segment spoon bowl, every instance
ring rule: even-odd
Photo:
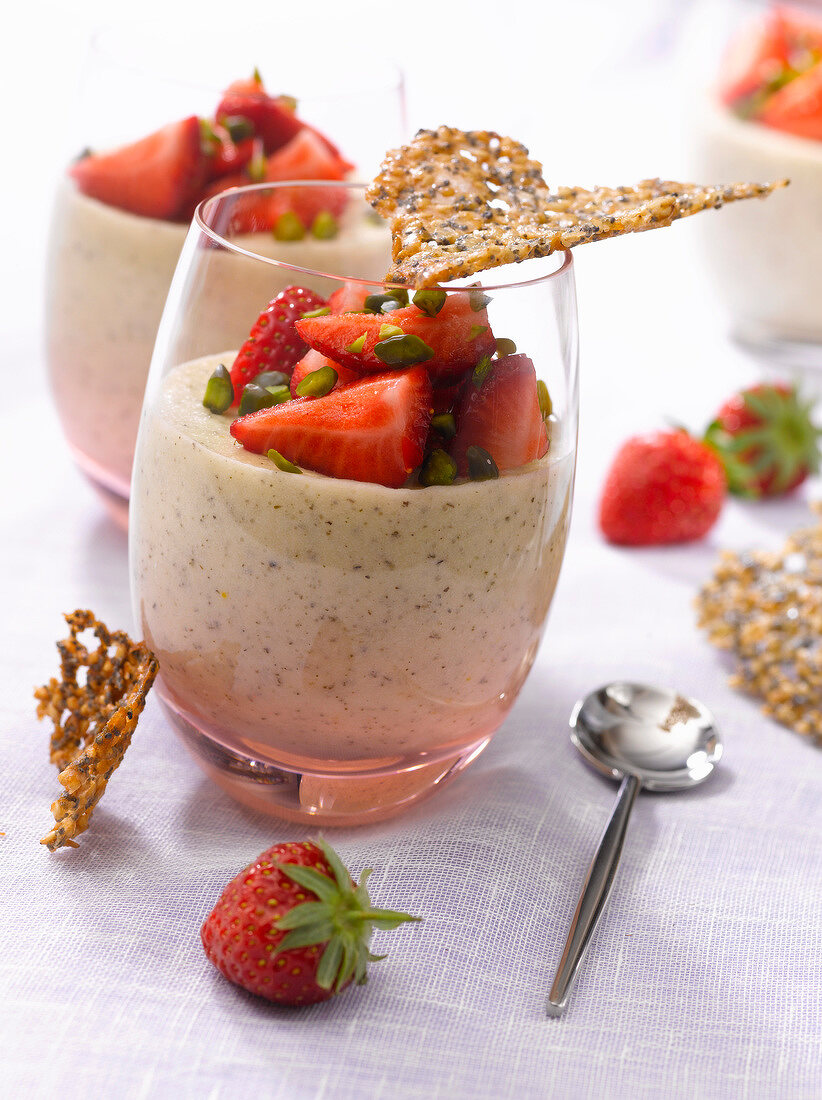
[[[569,992],[611,890],[633,805],[641,788],[657,791],[686,790],[706,780],[722,757],[722,745],[711,714],[701,703],[671,690],[618,680],[590,693],[576,704],[570,716],[571,740],[586,761],[598,771],[621,782],[616,804],[588,871],[546,1006],[548,1016],[559,1017],[565,1012]]]

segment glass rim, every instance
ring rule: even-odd
[[[195,209],[192,220],[192,227],[196,227],[217,245],[233,253],[279,268],[318,278],[322,278],[341,283],[356,282],[377,288],[408,289],[409,284],[375,280],[326,272],[261,254],[237,244],[210,227],[203,217],[207,208],[234,197],[252,192],[282,188],[305,187],[344,188],[350,191],[363,191],[367,185],[360,182],[333,180],[294,180],[290,181],[271,181],[232,187],[201,201]],[[440,287],[447,293],[469,293],[473,290],[479,289],[497,292],[540,284],[565,276],[573,267],[572,251],[568,249],[549,254],[563,257],[555,270],[536,276],[506,283],[488,283],[481,281],[470,286],[452,287],[447,285]],[[482,275],[494,269],[486,269],[476,275],[481,280]]]

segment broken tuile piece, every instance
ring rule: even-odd
[[[668,226],[675,220],[734,201],[765,196],[788,183],[787,179],[771,183],[739,183],[716,188],[649,178],[632,187],[550,188],[543,179],[541,163],[529,158],[527,148],[511,139],[489,131],[463,131],[441,125],[436,131],[420,130],[410,144],[386,154],[380,172],[365,194],[375,210],[391,223],[393,264],[385,280],[422,287],[472,276],[485,269],[543,256],[593,240]]]
[[[54,678],[35,691],[38,718],[50,717],[54,727],[51,738],[50,759],[61,769],[58,779],[66,791],[51,806],[56,824],[41,841],[52,851],[63,846],[77,847],[74,838],[85,830],[112,773],[121,763],[158,670],[158,661],[144,643],[134,643],[123,631],[111,632],[87,610],[78,610],[65,616],[71,636],[57,644],[61,657],[61,681]],[[91,653],[77,638],[85,629],[92,629],[100,644]],[[85,682],[78,682],[78,672],[85,668]]]
[[[701,589],[696,600],[698,623],[715,646],[733,652],[736,667],[730,685],[761,699],[763,713],[822,746],[822,545],[822,505],[813,506],[818,518],[814,526],[794,532],[780,552],[761,551],[744,553],[723,552],[712,577]]]

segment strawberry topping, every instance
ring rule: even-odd
[[[336,385],[344,385],[357,380],[358,376],[346,368],[313,349],[309,349],[303,358],[294,366],[291,377],[290,386],[292,397],[297,397],[297,387],[306,376],[327,366],[333,368],[339,377]]]
[[[242,417],[231,424],[231,434],[250,452],[265,454],[272,448],[297,466],[304,466],[329,476],[379,484],[394,488],[402,487],[413,469],[421,463],[430,421],[431,386],[424,367],[413,368],[370,377],[334,389],[323,397],[298,399]]]

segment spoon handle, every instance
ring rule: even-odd
[[[626,775],[622,781],[611,817],[602,835],[597,852],[589,868],[571,924],[565,946],[546,1005],[548,1016],[559,1017],[564,1013],[568,995],[580,963],[591,939],[611,890],[622,849],[630,814],[641,785],[634,775]]]

